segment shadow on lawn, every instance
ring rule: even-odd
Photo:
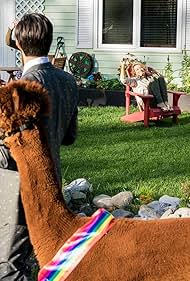
[[[181,115],[178,119],[178,123],[176,125],[173,121],[172,118],[165,118],[161,120],[154,121],[150,121],[149,124],[149,128],[156,126],[156,127],[165,128],[173,126],[183,125],[190,124],[190,115],[188,112],[186,115],[182,116]],[[142,124],[143,127],[143,122],[142,122],[138,124]]]
[[[77,146],[83,147],[87,148],[88,147],[103,145],[107,145],[108,146],[117,143],[118,145],[124,143],[128,144],[138,142],[152,142],[156,139],[161,141],[175,139],[180,139],[178,137],[189,138],[190,132],[190,123],[189,116],[180,120],[180,125],[168,125],[166,121],[161,122],[161,126],[153,126],[149,128],[144,128],[142,124],[128,125],[121,125],[113,124],[115,125],[103,124],[98,124],[97,126],[89,124],[87,128],[83,128],[79,133],[80,139],[79,137],[76,142]],[[86,139],[90,140],[87,143]],[[80,138],[83,139],[81,142]],[[95,135],[99,138],[93,136]]]

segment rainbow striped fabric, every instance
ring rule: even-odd
[[[38,277],[38,281],[64,281],[79,263],[85,255],[93,246],[99,240],[107,233],[112,226],[114,222],[114,218],[109,212],[102,208],[96,211],[91,217],[89,221],[83,226],[76,231],[66,242],[54,257],[51,262],[50,262],[40,270]]]

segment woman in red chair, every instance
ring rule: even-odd
[[[126,63],[126,59],[123,59],[121,63],[120,79],[123,84],[128,84],[128,79],[131,78],[136,81],[136,85],[130,85],[135,93],[137,93],[145,95],[152,94],[154,97],[153,103],[151,105],[152,107],[156,107],[155,106],[159,108],[163,111],[169,111],[173,110],[169,104],[168,103],[167,87],[166,84],[164,77],[158,73],[158,72],[153,69],[149,67],[147,67],[142,63],[136,60],[130,63]],[[137,96],[136,97],[137,103],[140,109],[143,110],[143,102],[141,98]]]

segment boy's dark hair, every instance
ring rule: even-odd
[[[45,15],[36,13],[30,13],[32,14],[28,14],[24,15],[18,23],[15,29],[15,36],[20,46],[24,52],[26,56],[47,56],[52,42],[53,34],[53,25]]]

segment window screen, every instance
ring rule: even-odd
[[[176,38],[177,16],[177,0],[167,0],[169,1],[163,0],[158,1],[148,0],[141,0],[141,47],[176,47]]]
[[[104,0],[103,3],[103,15],[102,38],[103,44],[132,44],[133,32],[133,0]]]

